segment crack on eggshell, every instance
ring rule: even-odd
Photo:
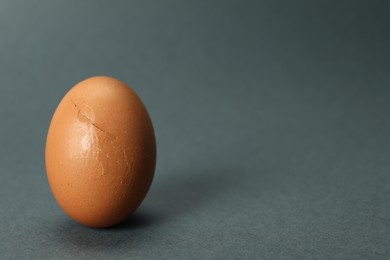
[[[96,125],[96,123],[84,113],[82,112],[80,107],[71,99],[70,99],[77,111],[77,116],[80,121],[86,123],[88,123],[95,128],[99,130],[103,133],[108,136],[110,136],[110,133],[107,131]],[[96,159],[99,163],[101,167],[101,171],[99,177],[104,176],[105,174],[105,168],[102,160],[99,159],[99,158],[102,153],[102,151],[98,144],[96,147],[97,152],[96,155]],[[95,143],[99,144],[99,139],[98,135],[95,135],[96,140],[97,142]],[[108,155],[105,156],[108,158]]]
[[[131,183],[134,176],[131,176],[131,174],[134,170],[135,165],[135,161],[133,159],[130,163],[126,153],[125,147],[119,144],[118,137],[105,130],[101,127],[96,124],[93,119],[92,119],[84,113],[78,104],[74,100],[70,99],[77,111],[77,115],[78,119],[82,122],[87,123],[95,128],[104,134],[105,134],[105,141],[111,146],[112,152],[118,151],[119,149],[122,151],[123,157],[126,167],[125,171],[125,175],[119,179],[119,185],[122,185],[130,176],[132,177],[130,181]],[[101,148],[97,144],[96,148],[97,152],[96,153],[96,159],[99,163],[101,167],[101,172],[97,175],[102,178],[106,173],[102,156],[106,157],[108,159],[112,159],[108,153],[103,153]],[[98,135],[94,135],[98,142],[95,143],[100,144]],[[117,160],[116,163],[120,165],[120,160]]]
[[[101,169],[101,176],[104,176],[105,174],[104,166],[102,161],[100,161]]]
[[[124,148],[122,146],[121,149],[125,160],[126,166],[126,170],[125,177],[120,179],[120,184],[122,185],[124,181],[128,176],[130,174],[129,169],[129,164],[127,156]]]
[[[76,103],[71,99],[71,101],[78,112],[77,116],[82,122],[86,121],[97,129],[104,133],[108,135],[110,135],[111,134],[107,131],[103,129],[99,126],[90,118],[85,114],[84,114]]]

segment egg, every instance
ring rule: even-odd
[[[76,221],[87,226],[99,228],[112,226],[123,221],[138,208],[146,195],[151,185],[155,169],[156,159],[156,148],[155,135],[150,117],[143,103],[134,91],[123,82],[114,78],[101,76],[86,79],[77,84],[67,93],[59,104],[52,118],[47,135],[45,157],[48,181],[53,194],[60,207],[72,218]]]

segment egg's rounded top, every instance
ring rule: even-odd
[[[46,145],[46,162],[47,174],[50,186],[57,201],[67,214],[82,224],[94,227],[104,227],[116,224],[123,220],[140,205],[150,186],[154,173],[156,157],[156,149],[154,132],[151,120],[145,107],[134,91],[121,81],[114,78],[102,76],[87,79],[77,84],[67,93],[58,106],[54,114],[49,128]]]

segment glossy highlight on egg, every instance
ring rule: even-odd
[[[61,208],[72,218],[79,223],[92,227],[110,227],[123,221],[138,208],[146,195],[152,182],[156,163],[156,145],[153,127],[149,114],[141,100],[133,90],[121,81],[110,77],[99,76],[87,79],[75,85],[64,97],[58,106],[54,114],[47,134],[45,158],[48,181],[54,196]]]

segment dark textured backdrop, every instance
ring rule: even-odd
[[[95,1],[7,1],[0,1],[0,258],[31,259],[53,258],[224,259],[383,259],[390,257],[390,65],[390,5],[388,1]],[[131,85],[144,101],[154,122],[158,144],[158,163],[155,180],[149,194],[137,213],[121,226],[104,230],[94,230],[76,224],[64,214],[53,199],[45,175],[44,148],[47,129],[56,106],[67,91],[78,81],[93,75],[115,76]]]

